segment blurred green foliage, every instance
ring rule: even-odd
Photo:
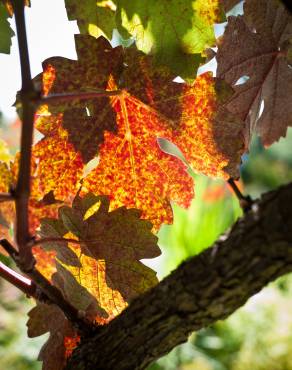
[[[237,218],[242,214],[237,198],[233,195],[227,183],[222,180],[214,180],[202,175],[194,175],[195,185],[195,196],[189,209],[185,210],[174,204],[173,203],[174,221],[173,225],[164,225],[159,233],[159,244],[163,252],[162,275],[165,276],[172,270],[177,267],[177,265],[188,257],[199,253],[212,244],[224,230],[234,223]]]

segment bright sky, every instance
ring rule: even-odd
[[[74,34],[79,32],[76,21],[68,22],[64,2],[60,0],[31,0],[32,5],[31,8],[26,8],[26,19],[28,39],[32,76],[34,76],[42,71],[41,63],[44,59],[54,56],[62,56],[70,58],[76,58],[74,39]],[[18,52],[17,38],[13,36],[12,43],[11,55],[0,54],[0,110],[9,118],[16,116],[15,109],[10,106],[14,103],[16,92],[20,89],[21,81]],[[15,32],[15,23],[13,18],[11,24]]]

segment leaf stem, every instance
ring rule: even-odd
[[[8,193],[0,193],[0,203],[14,200],[14,198],[12,194]]]
[[[64,101],[69,101],[78,99],[79,100],[84,100],[94,98],[107,97],[116,96],[120,94],[121,92],[120,90],[110,91],[101,90],[99,91],[82,92],[70,93],[66,93],[52,94],[45,96],[44,96],[37,100],[39,104],[47,104],[55,102]]]
[[[55,237],[57,238],[51,237],[49,238],[37,239],[33,241],[33,246],[39,245],[47,243],[53,243],[51,242],[58,243],[65,243],[63,242],[69,243],[80,244],[87,241],[82,241],[74,239],[66,238],[61,238]]]
[[[239,201],[240,205],[244,212],[248,212],[251,208],[253,204],[253,201],[249,195],[248,196],[244,196],[236,184],[233,178],[229,178],[228,181],[227,181],[230,186],[234,192],[237,197]]]
[[[31,77],[27,40],[25,24],[24,7],[24,0],[12,0],[12,5],[14,10],[19,50],[22,81],[22,87],[20,93],[20,98],[22,109],[21,152],[18,178],[15,191],[16,209],[16,240],[19,248],[20,258],[19,264],[24,272],[32,269],[35,263],[35,261],[28,243],[30,240],[29,228],[28,207],[30,192],[30,175],[32,142],[33,138],[33,125],[35,109],[33,100],[36,95]]]
[[[48,243],[71,243],[80,245],[81,244],[92,244],[96,243],[100,241],[100,239],[95,239],[85,240],[87,239],[81,240],[67,238],[49,237],[48,238],[36,239],[32,241],[33,245],[34,246],[43,244]]]

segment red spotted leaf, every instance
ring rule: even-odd
[[[53,57],[43,62],[42,89],[45,96],[57,94],[70,94],[91,93],[98,92],[106,87],[110,75],[117,75],[122,65],[122,47],[113,48],[105,38],[101,37],[97,40],[93,37],[82,35],[75,35],[78,60],[77,61],[61,57]],[[65,129],[70,141],[74,147],[80,154],[85,163],[94,157],[98,151],[98,146],[103,140],[103,130],[116,131],[114,111],[102,109],[107,103],[108,97],[101,97],[98,99],[75,99],[72,101],[50,101],[47,111],[51,113],[43,116],[36,124],[36,128],[46,136],[50,137],[58,134],[57,130],[61,128]],[[83,134],[81,141],[78,132],[82,126]],[[41,76],[38,76],[34,82],[38,83]],[[65,136],[64,132],[59,134]]]
[[[121,77],[123,87],[119,95],[111,98],[111,104],[117,115],[118,134],[114,135],[108,132],[105,135],[105,142],[100,148],[100,163],[83,181],[84,188],[98,194],[105,194],[111,197],[113,207],[124,205],[141,209],[144,217],[152,221],[156,229],[163,223],[172,223],[172,212],[169,201],[174,201],[187,208],[192,198],[192,183],[185,170],[184,164],[179,160],[161,151],[157,143],[157,138],[165,138],[176,144],[181,150],[187,160],[195,170],[213,176],[220,176],[226,178],[230,176],[237,177],[240,158],[243,148],[242,123],[224,107],[223,103],[230,94],[230,89],[221,81],[213,78],[208,74],[198,77],[192,85],[176,83],[172,81],[170,71],[163,67],[153,67],[151,57],[145,56],[133,48],[125,52],[126,67]],[[118,88],[113,80],[109,83],[109,89]]]
[[[45,136],[32,150],[37,165],[34,171],[38,190],[42,196],[52,190],[57,199],[65,200],[72,198],[80,186],[80,181],[83,176],[85,162],[97,154],[97,147],[100,146],[98,166],[83,180],[83,194],[89,191],[110,196],[112,209],[122,206],[141,209],[143,218],[150,219],[156,231],[162,223],[172,223],[171,200],[187,208],[193,196],[193,181],[187,173],[185,164],[180,160],[161,151],[157,142],[157,138],[165,138],[176,144],[182,151],[187,160],[195,170],[213,176],[238,177],[238,166],[243,147],[241,131],[243,123],[225,108],[224,102],[231,92],[230,88],[220,80],[213,78],[208,74],[198,77],[192,85],[172,82],[172,73],[167,67],[154,67],[151,58],[133,48],[126,50],[123,55],[123,69],[120,64],[111,68],[113,55],[120,54],[120,48],[112,50],[108,44],[106,48],[99,49],[98,60],[94,65],[97,70],[101,59],[101,70],[107,77],[99,77],[100,81],[96,86],[103,87],[108,76],[107,92],[116,91],[116,95],[102,101],[97,97],[85,106],[88,112],[96,111],[103,125],[97,126],[85,117],[85,121],[78,121],[78,131],[75,126],[76,118],[80,118],[80,102],[72,101],[61,106],[53,105],[53,114],[45,107],[41,108],[35,125]],[[71,61],[65,60],[63,67],[61,58],[43,74],[44,86],[49,86],[49,92],[71,92],[80,87],[80,81],[83,71],[77,73],[76,87],[67,88],[75,67],[71,67]],[[119,130],[115,133],[103,128],[114,126]],[[87,53],[82,60],[73,63],[87,64]],[[99,45],[105,43],[104,38],[96,40],[92,38]],[[74,136],[70,134],[69,125],[74,125]],[[79,39],[90,43],[90,36]],[[104,134],[104,144],[99,143]],[[59,80],[55,77],[60,70]],[[64,113],[57,113],[62,108]],[[69,72],[65,72],[68,64]]]

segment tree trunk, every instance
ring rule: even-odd
[[[151,290],[134,300],[124,312],[106,326],[97,328],[89,338],[85,338],[74,352],[66,368],[74,370],[125,370],[144,369],[152,362],[167,353],[179,344],[186,341],[190,333],[205,327],[220,319],[224,319],[245,303],[247,299],[264,287],[267,283],[292,270],[292,183],[265,195],[253,205],[252,209],[236,222],[230,231],[223,236],[211,248],[181,264],[178,268]]]

